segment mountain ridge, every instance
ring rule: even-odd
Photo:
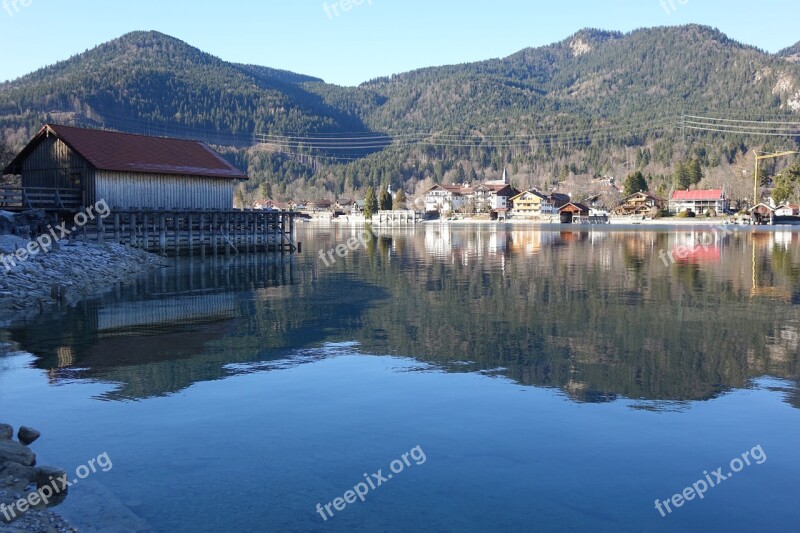
[[[504,57],[461,64],[429,67],[370,80],[352,88],[328,84],[320,78],[267,67],[226,62],[180,40],[158,32],[133,32],[0,86],[0,133],[17,148],[46,121],[143,133],[196,137],[220,145],[232,146],[228,157],[251,175],[262,196],[286,195],[303,187],[320,195],[352,194],[368,185],[416,188],[421,183],[493,177],[510,164],[525,185],[553,186],[556,179],[628,172],[631,163],[620,166],[620,154],[635,150],[642,169],[665,179],[673,164],[685,158],[697,157],[709,171],[733,163],[753,145],[768,146],[771,141],[742,134],[705,134],[708,147],[701,148],[695,136],[677,135],[677,121],[689,110],[735,117],[796,117],[800,112],[800,66],[789,60],[800,43],[775,55],[735,40],[709,26],[690,25],[639,29],[625,33],[585,28],[558,42],[539,47],[529,47]],[[255,134],[265,142],[253,148]],[[431,134],[445,140],[426,141]]]

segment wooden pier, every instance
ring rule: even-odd
[[[113,242],[127,245],[163,255],[226,254],[243,254],[261,252],[293,253],[301,250],[301,244],[294,242],[295,213],[288,211],[238,210],[223,211],[213,210],[116,210],[112,207],[109,215],[103,219],[97,216],[82,227],[75,228],[69,238],[97,242]],[[72,224],[74,217],[65,217],[66,224]]]

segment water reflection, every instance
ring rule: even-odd
[[[643,229],[543,230],[511,226],[480,227],[437,225],[376,231],[377,239],[326,268],[316,255],[358,234],[362,228],[309,229],[301,238],[307,253],[286,262],[266,257],[214,262],[185,261],[105,299],[12,328],[11,335],[21,348],[38,356],[37,367],[47,370],[53,383],[68,379],[93,379],[119,384],[107,399],[141,398],[176,392],[196,382],[223,378],[234,373],[284,368],[275,361],[295,360],[302,365],[301,350],[326,344],[356,342],[364,353],[409,356],[449,372],[481,372],[505,376],[525,385],[558,388],[577,402],[608,402],[623,397],[643,400],[637,408],[674,410],[684,402],[712,398],[733,388],[747,387],[753,379],[766,375],[796,382],[800,347],[800,233],[787,231],[755,232],[746,227],[727,234],[707,228],[655,232]],[[789,404],[800,406],[796,390],[786,394]],[[672,251],[675,261],[662,259]]]

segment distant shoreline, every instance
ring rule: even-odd
[[[647,220],[636,220],[629,218],[618,218],[612,217],[608,224],[564,224],[554,221],[531,219],[511,219],[503,221],[479,219],[462,219],[450,220],[442,219],[417,222],[417,226],[486,226],[499,227],[506,226],[556,228],[564,230],[577,229],[596,229],[594,230],[644,227],[651,229],[665,228],[669,229],[699,227],[726,227],[747,228],[756,230],[777,230],[800,231],[800,226],[794,225],[748,225],[736,224],[728,218],[667,218]],[[351,216],[347,218],[329,219],[316,218],[298,226],[327,227],[346,226],[361,227],[368,223],[363,217],[355,217]],[[375,227],[413,228],[415,224],[380,224],[376,222],[371,223]]]

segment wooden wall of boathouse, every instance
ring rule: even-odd
[[[154,209],[162,208],[169,209],[204,209],[229,210],[233,208],[233,200],[236,181],[225,178],[186,176],[97,171],[95,177],[94,195],[89,199],[89,204],[104,199],[108,205],[116,208],[127,209],[147,208]]]
[[[73,151],[62,141],[54,136],[49,136],[35,147],[22,163],[22,188],[75,189],[85,191],[84,202],[93,196],[95,170],[83,157]]]

